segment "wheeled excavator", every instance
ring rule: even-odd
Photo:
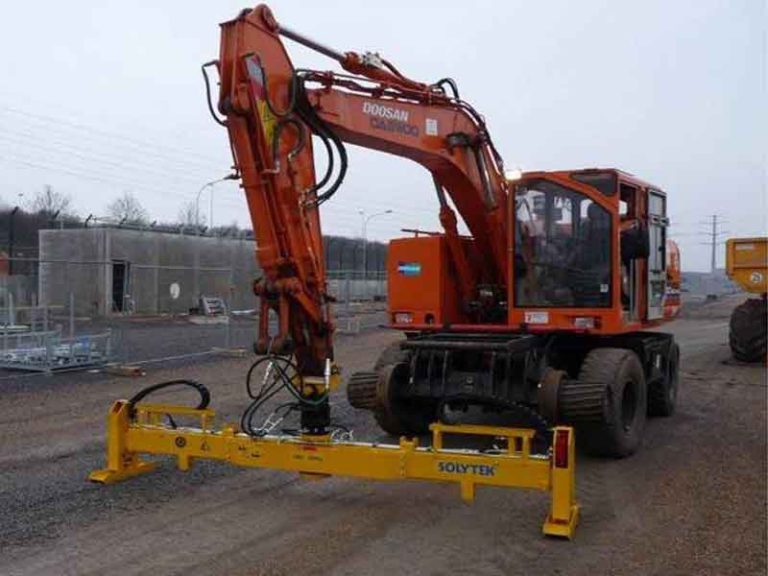
[[[172,454],[184,470],[197,458],[222,459],[237,465],[293,470],[314,477],[338,474],[372,478],[411,478],[459,483],[463,497],[471,501],[476,485],[520,486],[551,491],[552,504],[543,532],[571,537],[579,514],[574,494],[574,426],[587,451],[617,457],[627,456],[639,448],[647,415],[671,416],[677,397],[679,350],[671,334],[651,330],[668,318],[667,196],[661,189],[616,168],[526,172],[509,179],[484,117],[461,96],[456,82],[448,77],[427,83],[410,79],[386,59],[374,53],[338,52],[279,23],[266,5],[260,5],[221,25],[220,58],[203,66],[210,113],[228,132],[236,172],[247,199],[263,276],[254,282],[260,313],[254,350],[259,357],[249,373],[248,386],[252,401],[239,424],[213,429],[207,391],[200,386],[201,404],[195,408],[144,403],[146,393],[114,404],[108,416],[108,466],[90,478],[108,484],[153,468],[142,454]],[[334,427],[330,396],[342,379],[334,360],[332,298],[328,291],[320,223],[321,207],[340,191],[347,167],[347,144],[403,157],[422,165],[432,176],[442,229],[390,241],[387,262],[389,326],[405,337],[383,352],[372,370],[351,374],[345,385],[351,406],[371,412],[384,432],[400,437],[399,445],[361,444]],[[276,420],[254,425],[255,412],[280,388],[291,393],[300,423],[292,435],[274,434]],[[286,38],[332,59],[344,73],[296,68],[285,49]],[[493,440],[491,450],[449,449],[444,437],[471,435]],[[475,413],[505,417],[508,425],[494,426],[469,420]],[[217,103],[212,102],[208,70],[216,68],[220,83]],[[198,428],[177,428],[171,416],[199,419]],[[431,432],[431,444],[419,445],[419,436]],[[318,169],[317,147],[325,161]],[[459,233],[461,220],[469,233]],[[250,379],[260,369],[261,380]]]

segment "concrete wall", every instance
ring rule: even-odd
[[[76,314],[92,316],[102,314],[106,306],[106,275],[109,267],[104,264],[108,258],[107,235],[105,229],[72,229],[68,230],[39,230],[39,262],[38,284],[39,304],[48,306],[68,305],[70,292],[74,295]]]
[[[67,305],[72,292],[77,315],[96,317],[113,314],[113,261],[126,261],[129,266],[129,284],[126,302],[133,312],[146,314],[183,313],[196,306],[200,295],[223,297],[232,309],[251,309],[256,307],[256,299],[252,292],[252,281],[261,274],[255,259],[255,245],[252,241],[112,228],[40,230],[39,298],[41,305]],[[348,297],[355,300],[385,296],[386,280],[361,280],[361,274],[347,276],[341,273],[342,278],[329,280],[329,291],[341,301]],[[171,298],[170,287],[175,283],[180,287],[178,299]]]
[[[252,241],[182,235],[121,229],[95,228],[91,229],[40,230],[40,258],[39,291],[41,304],[52,305],[68,303],[70,291],[74,294],[76,314],[100,317],[112,313],[112,286],[113,260],[124,261],[129,264],[129,295],[135,312],[152,314],[185,312],[196,305],[199,295],[223,297],[233,309],[255,308],[255,298],[251,291],[252,279],[260,274],[254,255],[255,245]],[[180,293],[177,299],[171,298],[170,287],[175,283],[179,285]]]

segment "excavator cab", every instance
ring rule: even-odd
[[[579,191],[566,187],[555,181],[533,177],[522,181],[516,186],[514,198],[514,242],[513,246],[515,262],[512,296],[513,308],[606,308],[611,306],[611,233],[612,221],[609,209]],[[530,313],[522,318],[526,324],[543,323],[547,316]]]
[[[654,187],[618,170],[588,170],[526,173],[514,186],[514,204],[510,203],[510,218],[514,223],[512,280],[509,291],[509,324],[533,330],[586,330],[594,333],[613,334],[634,330],[663,318],[667,276],[666,233],[666,195]]]

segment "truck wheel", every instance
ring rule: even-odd
[[[590,387],[602,385],[602,409],[597,420],[577,425],[577,437],[586,451],[590,454],[620,458],[628,456],[635,452],[641,443],[646,420],[647,404],[647,390],[642,366],[636,354],[630,350],[613,348],[598,348],[590,351],[585,358],[579,373],[578,383]]]
[[[678,344],[673,342],[670,347],[668,358],[666,360],[666,365],[665,376],[663,380],[655,383],[649,387],[648,394],[648,415],[652,416],[669,417],[674,413],[676,404],[679,382],[679,361],[680,353]]]
[[[766,362],[766,343],[767,323],[766,316],[767,308],[765,298],[751,298],[742,303],[733,310],[730,321],[729,343],[734,359],[744,362]]]

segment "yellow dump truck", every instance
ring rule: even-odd
[[[768,289],[768,237],[730,238],[726,244],[726,269],[728,277],[747,292],[759,296],[748,299],[734,309],[730,321],[729,341],[734,359],[746,362],[766,362],[766,337],[768,321],[767,317],[768,311],[766,296]]]

